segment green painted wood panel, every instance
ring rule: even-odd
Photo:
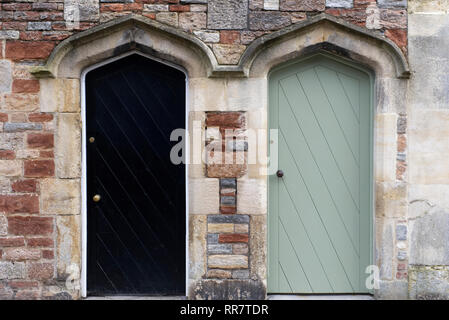
[[[370,292],[365,286],[365,268],[372,263],[372,90],[373,82],[370,73],[358,67],[323,54],[319,54],[307,59],[280,67],[269,75],[269,119],[270,129],[278,129],[278,165],[284,172],[284,177],[279,178],[275,175],[269,176],[268,287],[269,293],[359,293]]]

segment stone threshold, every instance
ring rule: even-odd
[[[187,296],[143,296],[123,295],[115,295],[111,296],[89,296],[82,299],[84,300],[187,300]]]

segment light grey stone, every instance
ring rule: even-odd
[[[403,116],[399,116],[397,122],[397,133],[400,134],[404,134],[406,133],[407,123],[407,118]]]
[[[179,2],[186,4],[207,4],[208,2],[208,0],[182,0]]]
[[[421,265],[449,265],[449,212],[439,209],[430,210],[429,213],[411,222],[410,233],[410,264]]]
[[[156,12],[165,11],[169,11],[169,6],[165,4],[145,4],[144,7],[144,11],[149,12]]]
[[[135,1],[133,0],[100,0],[101,3],[132,3]]]
[[[223,214],[219,214],[221,215],[209,215],[207,219],[208,223],[249,223],[249,217],[248,215],[234,214],[227,214],[229,215]]]
[[[248,279],[249,277],[249,270],[234,270],[232,273],[232,278],[235,279]]]
[[[397,225],[396,228],[396,239],[399,240],[406,240],[407,238],[407,226],[405,225]]]
[[[8,262],[0,261],[0,278],[1,280],[6,279],[16,279],[23,278],[25,275],[25,266],[23,262]]]
[[[160,12],[156,14],[156,20],[162,23],[163,23],[177,27],[178,25],[178,13],[176,12]]]
[[[243,140],[232,140],[226,142],[226,150],[233,151],[248,151],[248,142]]]
[[[410,266],[408,271],[409,275],[409,299],[430,300],[445,300],[449,299],[449,266],[414,266]]]
[[[326,7],[341,8],[352,8],[353,6],[353,0],[326,0]]]
[[[208,0],[208,19],[207,24],[209,29],[244,29],[247,27],[248,1],[234,0]]]
[[[210,244],[218,244],[218,234],[208,234],[207,237],[207,243]]]
[[[287,13],[275,11],[262,11],[258,12],[254,12],[250,13],[249,18],[249,30],[275,30],[280,29],[291,24],[291,18]]]
[[[232,245],[230,244],[208,244],[208,253],[215,254],[232,253]]]
[[[4,123],[4,125],[3,130],[6,132],[17,132],[29,130],[41,130],[42,128],[42,124],[36,123]]]
[[[0,147],[1,145],[3,149],[15,150],[13,149],[19,150],[23,148],[24,144],[24,138],[23,133],[0,133]]]
[[[90,21],[97,21],[99,18],[99,0],[64,0],[64,18],[67,22]]]
[[[40,30],[51,30],[52,26],[51,22],[44,22],[38,21],[40,22],[28,22],[27,27],[28,30],[33,30],[31,31]]]
[[[380,300],[404,300],[408,299],[408,283],[405,281],[379,281],[379,289],[375,290],[375,297]]]
[[[0,39],[19,39],[20,34],[19,31],[13,30],[0,30]]]
[[[407,259],[407,252],[404,250],[400,250],[399,249],[398,254],[397,256],[398,260],[403,261]]]
[[[236,197],[230,196],[222,196],[220,201],[222,205],[235,205],[236,203]]]
[[[406,154],[404,153],[398,153],[396,159],[400,161],[405,161],[406,159]]]
[[[377,3],[379,7],[391,7],[398,8],[396,7],[406,8],[407,6],[407,0],[377,0]],[[330,0],[326,0],[328,1]]]
[[[220,188],[231,188],[235,189],[237,184],[237,182],[235,178],[222,178],[224,179],[220,179]]]
[[[0,236],[4,236],[7,235],[8,231],[8,222],[6,216],[4,214],[0,213]]]
[[[194,34],[201,40],[208,43],[218,43],[220,39],[220,37],[219,32],[215,31],[207,31],[201,30],[198,30],[194,31]]]
[[[7,93],[11,91],[12,81],[12,73],[11,62],[7,60],[0,60],[0,93]]]
[[[266,10],[279,10],[279,0],[264,0],[263,9]]]
[[[393,252],[394,248],[393,239],[393,232],[391,224],[386,224],[383,231],[382,235],[381,244],[380,248],[378,248],[379,252],[380,272],[380,279],[385,280],[391,280],[393,272],[392,273]]]

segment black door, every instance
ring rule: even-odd
[[[185,166],[172,164],[169,151],[176,142],[169,141],[172,130],[185,127],[185,76],[181,71],[138,55],[132,55],[89,72],[86,77],[87,171],[87,208],[88,254],[87,289],[89,295],[110,294],[184,295],[185,289]]]

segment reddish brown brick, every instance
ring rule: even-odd
[[[55,45],[55,42],[45,41],[35,41],[37,42],[15,40],[17,41],[7,41],[6,46],[5,57],[12,60],[17,61],[27,59],[45,59],[49,56]]]
[[[184,5],[174,4],[169,6],[169,11],[182,12],[186,12],[190,11],[190,5]]]
[[[53,120],[53,114],[47,113],[32,113],[28,115],[28,120],[31,122],[48,122]]]
[[[29,148],[38,149],[49,149],[53,148],[54,144],[54,137],[53,133],[29,133],[27,136],[27,143]]]
[[[30,279],[45,280],[53,278],[54,272],[54,267],[52,263],[32,263],[28,265],[28,276]]]
[[[53,231],[53,218],[49,217],[44,217],[30,216],[26,217],[22,216],[8,216],[8,230],[10,234],[19,235],[51,235]]]
[[[39,156],[42,158],[54,158],[54,152],[50,150],[48,151],[40,151]]]
[[[26,243],[27,241],[27,246],[32,247],[53,247],[54,243],[52,238],[46,237],[44,238],[27,238]]]
[[[39,282],[38,281],[20,280],[11,280],[13,281],[9,281],[8,284],[12,289],[25,289],[36,288],[39,286]]]
[[[12,91],[15,93],[32,93],[39,92],[39,88],[40,88],[38,80],[19,79],[15,79],[12,84]]]
[[[25,3],[5,3],[2,5],[2,9],[6,11],[24,11],[31,10],[32,8],[31,4]]]
[[[243,128],[246,124],[246,119],[244,113],[240,112],[208,112],[206,118],[206,126],[213,127],[239,128]]]
[[[4,249],[3,258],[5,260],[16,261],[37,260],[41,258],[41,251],[38,249],[33,249],[21,247],[22,248],[10,248]]]
[[[398,45],[398,47],[405,51],[407,47],[407,30],[405,29],[387,29],[385,32],[385,36],[392,40],[394,42]]]
[[[0,113],[0,122],[7,122],[8,120],[8,114],[4,113]]]
[[[0,150],[0,159],[5,160],[10,160],[15,159],[15,151],[11,150]]]
[[[40,31],[21,31],[19,37],[20,40],[34,41],[38,41],[43,39],[43,33]]]
[[[36,180],[30,179],[26,179],[24,180],[18,180],[12,183],[12,190],[15,192],[36,192],[37,183]]]
[[[18,247],[26,245],[23,237],[1,237],[0,240],[0,247]]]
[[[14,297],[15,300],[38,300],[40,297],[40,292],[37,290],[21,290],[17,291]]]
[[[0,195],[0,212],[2,211],[8,213],[29,213],[31,214],[39,212],[39,201],[38,196],[34,195]]]
[[[125,3],[124,6],[124,11],[139,11],[143,10],[143,3]]]
[[[220,234],[218,239],[220,243],[247,243],[248,241],[248,234],[234,233],[232,234]]]
[[[42,258],[45,259],[54,259],[54,250],[42,250]]]
[[[240,33],[239,31],[235,31],[223,30],[224,31],[220,31],[220,43],[227,44],[236,44],[240,43]]]
[[[26,22],[22,22],[10,21],[8,22],[3,22],[2,27],[3,30],[14,30],[21,31],[26,30],[27,26],[27,24]]]
[[[42,177],[53,176],[54,174],[55,168],[54,161],[52,160],[28,160],[24,161],[24,175],[27,177]]]
[[[397,144],[397,151],[402,153],[403,152],[407,151],[406,150],[407,143],[406,136],[405,134],[400,134],[398,135]]]
[[[101,4],[100,8],[100,12],[120,12],[124,10],[124,5],[120,3],[109,3],[105,4]]]
[[[232,206],[220,206],[220,213],[223,214],[235,214],[236,212],[236,207],[234,206],[230,207]]]

